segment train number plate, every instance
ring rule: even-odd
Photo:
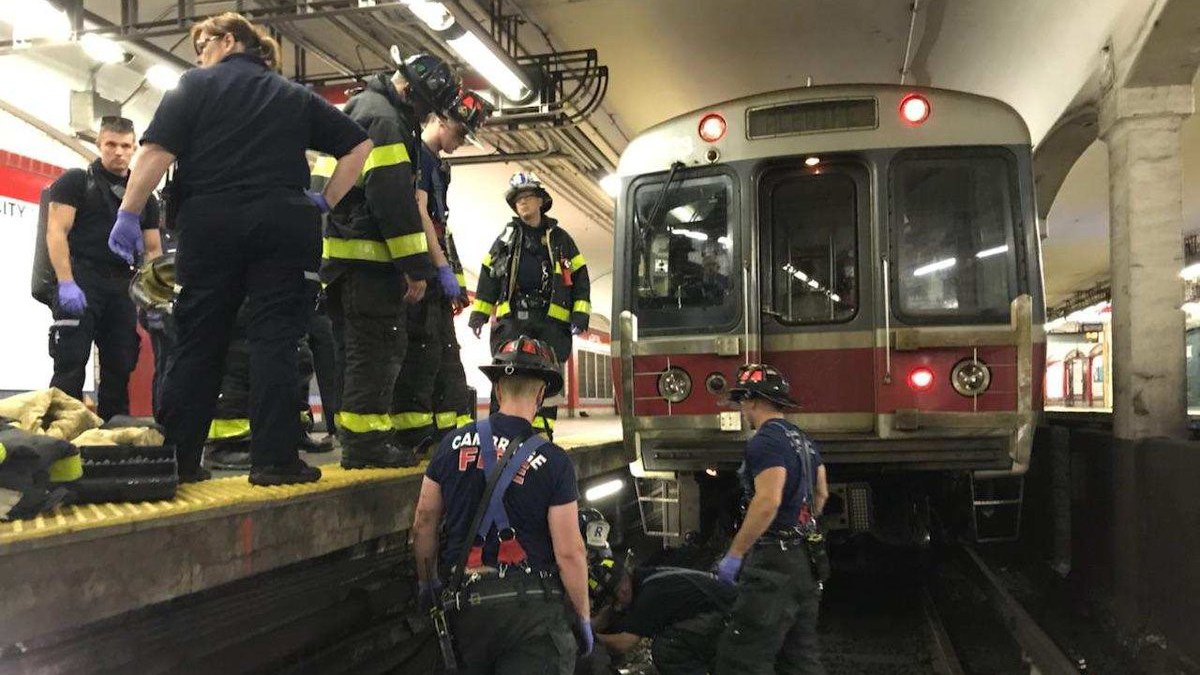
[[[719,416],[720,431],[742,431],[742,420],[741,413],[736,410],[731,412],[721,412]]]

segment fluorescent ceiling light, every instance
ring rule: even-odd
[[[937,271],[948,269],[955,266],[958,261],[954,258],[937,261],[917,268],[913,272],[913,276],[924,276]]]
[[[696,216],[696,210],[690,205],[683,205],[670,210],[668,213],[680,223],[685,223],[692,222]]]
[[[163,64],[155,64],[146,70],[146,80],[154,87],[164,91],[174,89],[178,84],[181,73],[173,67]]]
[[[814,279],[810,279],[808,282],[809,287],[814,288],[814,289],[819,288],[820,284]]]
[[[101,35],[88,33],[80,36],[79,43],[84,52],[92,59],[100,63],[109,64],[119,63],[125,60],[127,54],[116,41]]]
[[[67,40],[71,34],[71,25],[66,13],[45,0],[0,0],[0,19],[12,25],[14,42],[23,42],[34,39]]]
[[[841,300],[840,296],[836,293],[832,293],[831,295],[830,293],[830,299],[835,302],[840,302]]]
[[[976,258],[981,259],[1005,253],[1009,250],[1007,245],[1003,245],[976,252]]]
[[[709,236],[707,233],[681,228],[671,228],[671,233],[689,238],[694,240],[703,242],[709,240]]]
[[[620,189],[620,177],[615,174],[609,174],[601,179],[600,178],[599,184],[604,191],[610,196],[615,198],[619,195]]]
[[[727,236],[720,236],[717,240],[719,244],[727,248],[731,247],[731,238]]]
[[[516,74],[486,45],[474,34],[468,31],[462,35],[447,41],[448,45],[461,57],[465,60],[497,90],[509,100],[518,101],[524,97],[527,90],[520,77]]]
[[[401,0],[403,4],[415,15],[434,31],[442,32],[454,25],[455,19],[443,3],[424,0]]]
[[[1181,278],[1190,281],[1200,278],[1200,263],[1195,263],[1184,268],[1180,274]]]
[[[596,501],[620,492],[623,487],[623,481],[619,479],[615,479],[597,485],[587,490],[585,496],[588,501]]]

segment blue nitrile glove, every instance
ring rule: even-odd
[[[82,289],[73,281],[60,281],[58,284],[58,306],[61,311],[68,315],[78,317],[83,315],[86,309],[87,305],[86,297]]]
[[[435,606],[442,587],[440,580],[435,579],[428,581],[418,581],[418,602],[419,608],[423,611],[427,611],[431,609]]]
[[[144,252],[144,244],[141,231],[140,215],[124,210],[118,210],[117,218],[108,238],[108,246],[112,252],[131,265],[135,263],[135,255]]]
[[[437,277],[446,298],[457,298],[462,293],[462,289],[453,271],[449,265],[442,265],[437,267]]]
[[[730,585],[735,585],[737,575],[742,565],[743,559],[741,557],[730,554],[726,554],[718,563],[716,569],[717,578],[721,581]]]
[[[331,208],[323,193],[311,190],[305,190],[305,194],[310,200],[320,211],[323,215],[330,212]]]
[[[587,657],[593,651],[595,639],[591,621],[587,619],[580,618],[579,657]]]

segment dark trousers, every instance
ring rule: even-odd
[[[152,382],[152,412],[157,418],[160,408],[162,391],[169,355],[174,346],[175,340],[174,320],[171,314],[162,311],[153,310],[140,313],[139,319],[149,336],[154,359],[154,374]]]
[[[660,675],[706,675],[710,672],[716,652],[717,643],[725,627],[725,615],[715,611],[701,614],[668,626],[654,636],[651,650],[654,666]]]
[[[338,436],[345,451],[368,450],[392,440],[394,426],[391,415],[394,392],[408,345],[407,314],[402,298],[405,292],[403,277],[391,267],[376,268],[364,266],[348,268],[326,288],[328,308],[335,336],[342,348],[344,364],[341,407],[337,419]]]
[[[336,432],[335,418],[340,406],[342,366],[334,338],[331,320],[325,313],[314,312],[310,320],[308,335],[308,341],[313,360],[313,368],[317,382],[327,432],[332,435]]]
[[[719,639],[715,675],[733,675],[778,673],[784,675],[823,675],[825,671],[821,661],[816,629],[819,605],[819,591],[812,573],[807,550],[803,542],[798,542],[784,551],[777,546],[757,545],[748,556],[738,579],[738,594],[729,622]]]
[[[467,402],[470,397],[453,323],[453,314],[449,301],[438,291],[432,291],[419,303],[408,308],[408,342],[405,359],[393,399],[394,418],[398,441],[413,447],[425,439],[434,438],[469,421],[474,400]]]
[[[298,461],[297,443],[299,424],[295,402],[298,367],[297,343],[306,331],[317,288],[316,277],[321,247],[319,212],[299,190],[230,193],[187,199],[179,214],[180,241],[175,264],[182,289],[174,305],[178,344],[169,361],[163,395],[161,421],[166,429],[166,443],[176,445],[181,473],[196,472],[213,416],[235,319],[242,302],[246,301],[250,391],[249,418],[254,431],[251,447],[253,465],[285,464]]]
[[[544,311],[529,311],[525,317],[518,310],[514,310],[498,320],[490,334],[490,345],[493,356],[502,344],[523,335],[543,341],[553,349],[558,360],[560,373],[564,368],[565,361],[571,357],[573,342],[569,324],[549,317]],[[557,417],[558,406],[541,406],[533,421],[534,428],[540,431],[544,430],[552,435]],[[493,387],[490,411],[494,413],[498,410],[498,401]]]
[[[476,607],[468,606],[451,614],[449,619],[458,647],[462,675],[569,675],[573,674],[578,650],[562,595],[534,596],[526,595],[507,601],[492,602]],[[537,578],[523,578],[514,574],[511,583],[538,583]]]
[[[129,411],[128,382],[137,361],[140,346],[136,330],[137,317],[135,306],[129,296],[130,273],[126,270],[97,268],[79,260],[73,264],[74,279],[86,295],[87,307],[82,317],[67,316],[57,307],[53,313],[54,322],[49,333],[49,353],[54,362],[54,371],[50,385],[77,399],[82,399],[86,369],[94,341],[99,351],[100,375],[98,386],[98,413],[105,421],[116,415],[127,415]]]

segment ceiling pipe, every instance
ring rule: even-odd
[[[59,130],[47,122],[13,105],[0,97],[0,109],[42,132],[52,139],[78,154],[89,162],[96,160],[98,155],[74,137]]]

